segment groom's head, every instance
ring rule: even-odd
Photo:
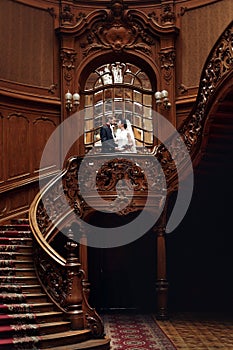
[[[112,125],[116,125],[116,120],[115,116],[108,116],[106,119],[106,124]]]

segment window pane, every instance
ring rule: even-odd
[[[139,67],[129,63],[115,62],[116,63],[105,64],[96,69],[88,78],[84,89],[90,93],[85,96],[84,119],[85,117],[85,142],[93,145],[100,144],[99,128],[105,121],[107,115],[115,115],[117,119],[127,119],[131,122],[134,133],[137,140],[137,145],[143,146],[144,144],[148,145],[152,145],[153,141],[152,106],[151,84],[149,78],[146,73],[142,71]]]

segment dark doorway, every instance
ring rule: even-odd
[[[155,289],[156,277],[156,234],[151,230],[140,238],[129,244],[113,248],[88,248],[89,278],[91,285],[90,304],[100,310],[117,309],[121,308],[126,309],[151,310],[155,307],[156,301]],[[136,213],[130,213],[126,216],[119,216],[115,214],[97,214],[90,219],[88,223],[93,223],[97,226],[103,226],[103,221],[106,227],[111,227],[111,225],[117,227],[134,219]]]

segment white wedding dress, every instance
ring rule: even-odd
[[[135,139],[131,125],[129,121],[130,120],[126,120],[127,124],[127,128],[126,129],[122,129],[117,132],[115,140],[117,142],[118,146],[118,151],[125,153],[136,153],[136,146]]]

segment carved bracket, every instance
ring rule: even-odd
[[[73,78],[74,73],[75,63],[77,53],[72,50],[68,50],[62,49],[60,55],[60,56],[62,63],[64,77],[67,86],[70,86],[70,83]]]
[[[170,50],[162,51],[161,50],[160,55],[161,69],[163,73],[163,77],[167,84],[169,84],[173,76],[173,72],[175,63],[175,59],[176,55],[174,49]]]

